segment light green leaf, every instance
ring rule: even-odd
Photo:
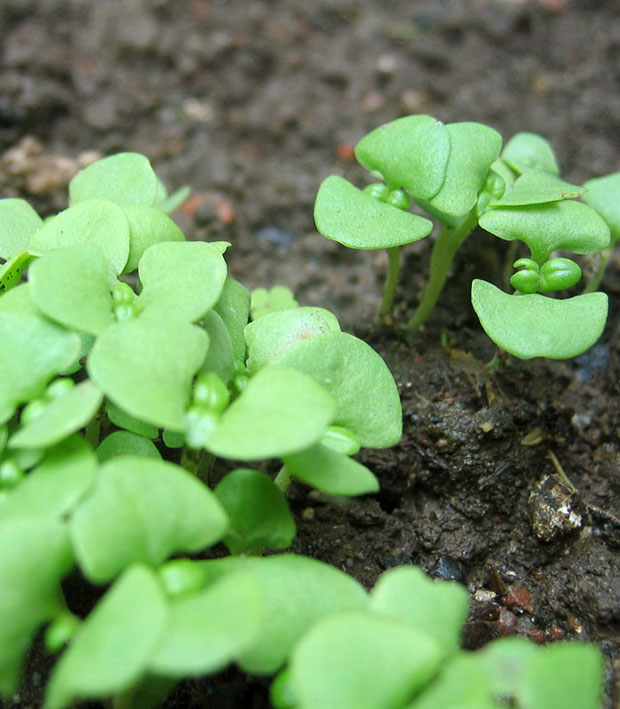
[[[326,390],[310,377],[287,367],[270,366],[262,369],[251,379],[246,389],[223,414],[215,430],[208,441],[207,449],[216,455],[239,460],[255,460],[281,456],[307,448],[318,440],[331,421],[335,411],[335,402]]]
[[[20,252],[9,258],[5,263],[0,266],[0,295],[4,294],[17,286],[22,279],[24,272],[30,263],[35,258],[28,252]]]
[[[103,394],[99,388],[87,379],[63,395],[51,401],[41,415],[19,429],[10,439],[9,446],[13,448],[41,448],[53,445],[87,425],[99,408],[103,398]]]
[[[500,134],[491,128],[482,124],[473,122],[451,123],[446,127],[450,138],[451,149],[445,179],[439,191],[429,202],[433,209],[447,215],[458,216],[468,213],[475,205],[480,191],[484,184],[489,168],[499,155],[502,141]]]
[[[136,269],[143,254],[148,247],[156,243],[172,241],[185,241],[185,236],[179,228],[164,212],[157,208],[144,205],[129,205],[122,208],[129,223],[130,229],[130,240],[129,255],[123,273],[129,273]]]
[[[440,663],[440,653],[434,640],[425,633],[396,619],[359,612],[336,613],[321,620],[309,630],[295,647],[290,660],[290,685],[296,700],[295,709],[315,709],[320,706],[335,709],[381,709],[402,707],[436,672]]]
[[[536,170],[532,170],[518,177],[511,189],[507,189],[501,199],[492,201],[489,206],[494,207],[498,206],[503,207],[533,205],[559,201],[566,199],[572,199],[580,196],[586,191],[585,187],[576,186],[566,182],[551,174]]]
[[[185,185],[169,195],[165,189],[163,191],[159,190],[154,203],[155,207],[165,213],[170,214],[180,207],[188,198],[191,194],[191,186]],[[159,184],[163,187],[162,183]]]
[[[21,313],[28,315],[39,316],[40,312],[34,303],[31,296],[29,283],[23,283],[12,288],[0,297],[0,313],[5,312]]]
[[[97,470],[97,461],[90,447],[78,436],[73,436],[50,450],[35,470],[31,471],[10,494],[5,502],[0,508],[0,523],[6,520],[21,517],[59,518],[71,512],[78,502],[90,488],[94,481]]]
[[[220,316],[216,311],[212,310],[207,312],[202,322],[204,328],[208,335],[209,341],[209,348],[204,362],[201,368],[203,372],[214,372],[224,383],[228,383],[232,376],[234,371],[234,358],[232,341],[228,330],[224,322]]]
[[[531,662],[535,661],[541,650],[536,644],[523,637],[514,636],[497,639],[487,645],[478,653],[479,663],[485,670],[492,683],[493,695],[505,697],[515,697],[521,684],[523,669]]]
[[[55,375],[68,369],[78,358],[81,345],[79,336],[35,315],[9,311],[0,313],[0,417],[0,424],[8,420],[18,405],[39,395],[49,380]]]
[[[425,632],[436,641],[443,658],[455,653],[459,649],[462,630],[468,614],[469,596],[465,588],[453,582],[435,581],[427,577],[420,568],[412,566],[402,566],[386,572],[380,577],[370,595],[370,609],[377,612],[399,618]]]
[[[303,340],[278,359],[278,363],[298,370],[313,377],[331,393],[338,407],[333,423],[344,427],[354,433],[363,447],[378,448],[389,447],[398,443],[402,435],[402,412],[398,391],[391,373],[384,361],[368,344],[349,334],[338,332],[328,332]]]
[[[431,221],[387,204],[360,190],[343,178],[333,175],[322,182],[317,193],[314,210],[314,217],[317,230],[325,237],[351,248],[368,250],[397,247],[420,240],[432,232],[433,225]]]
[[[539,170],[557,176],[560,172],[554,152],[549,142],[538,134],[527,132],[521,132],[512,137],[505,146],[502,152],[501,157],[512,169],[519,173],[525,173],[531,170]]]
[[[283,457],[283,461],[290,473],[304,482],[327,494],[352,496],[371,493],[379,491],[379,484],[376,478],[370,470],[360,463],[321,444],[317,444],[303,451]]]
[[[139,305],[152,311],[156,310],[166,316],[178,320],[195,321],[205,314],[218,300],[226,278],[227,268],[223,257],[216,248],[205,242],[163,242],[149,247],[141,258],[139,266],[139,274],[143,289],[138,301]]]
[[[138,564],[129,569],[106,594],[77,631],[71,643],[55,667],[48,686],[44,709],[64,709],[76,700],[106,697],[119,694],[137,682],[147,666],[161,638],[169,614],[167,602],[158,580],[153,571]]]
[[[299,304],[295,298],[293,291],[289,288],[284,286],[275,286],[269,289],[259,288],[252,290],[250,310],[252,320],[255,320],[269,313],[276,311],[293,308],[297,308]]]
[[[364,137],[355,147],[355,154],[358,161],[371,172],[379,173],[392,189],[403,187],[415,198],[430,199],[438,193],[444,181],[450,152],[450,140],[445,125],[428,115],[414,115],[397,119],[379,127]]]
[[[0,586],[0,695],[8,696],[17,690],[24,655],[38,627],[61,610],[59,599],[59,582],[71,569],[72,557],[66,525],[52,519],[36,518],[13,519],[0,523],[0,577],[3,581]]]
[[[172,321],[160,322],[155,318],[142,316],[138,319],[112,325],[97,340],[89,356],[87,365],[90,376],[116,405],[131,415],[159,427],[164,427],[180,432],[185,430],[185,412],[189,399],[192,379],[204,360],[208,344],[207,337],[204,331],[185,322]]]
[[[546,204],[492,209],[483,214],[479,221],[480,226],[495,235],[505,240],[522,240],[530,249],[533,259],[541,265],[555,249],[566,249],[579,254],[599,251],[609,245],[610,237],[609,229],[603,218],[592,208],[584,203],[568,200]]]
[[[178,466],[153,459],[128,456],[111,460],[102,466],[94,490],[78,508],[71,519],[71,536],[76,556],[85,575],[95,583],[107,582],[135,561],[158,565],[174,553],[199,551],[221,538],[227,527],[227,518],[215,495],[196,478]]]
[[[46,222],[30,239],[29,250],[35,255],[42,255],[50,250],[87,243],[94,243],[99,246],[117,274],[121,272],[126,264],[129,252],[129,224],[121,207],[112,202],[99,199],[94,199],[76,205],[65,210]]]
[[[224,477],[216,487],[215,492],[230,520],[230,529],[223,540],[232,554],[239,554],[258,548],[281,549],[288,548],[291,544],[296,532],[295,524],[283,493],[267,474],[249,469],[236,469]]]
[[[302,341],[324,332],[335,331],[339,332],[340,328],[337,318],[329,311],[323,308],[307,307],[299,307],[292,309],[277,311],[265,315],[247,325],[244,331],[248,350],[247,366],[250,372],[255,372],[263,366],[277,359],[297,344]]]
[[[107,436],[100,444],[97,449],[97,457],[100,463],[104,463],[113,458],[129,455],[147,458],[161,459],[161,456],[155,444],[149,439],[137,434],[126,431],[115,431]]]
[[[263,602],[261,588],[252,574],[241,571],[225,576],[211,585],[206,591],[174,598],[170,603],[170,615],[164,631],[164,638],[150,662],[149,670],[161,675],[180,677],[216,672],[235,660],[255,642],[261,629]]]
[[[26,200],[14,198],[0,199],[0,258],[6,260],[19,253],[27,250],[28,244],[32,236],[43,222],[36,212]]]
[[[477,279],[472,282],[472,304],[486,333],[499,347],[520,358],[547,357],[553,359],[565,359],[575,357],[594,345],[601,335],[605,325],[608,307],[608,297],[602,293],[591,293],[562,300],[551,298],[537,294],[509,295],[487,282]]]
[[[239,664],[247,672],[255,674],[272,674],[282,666],[298,639],[321,618],[340,611],[363,609],[367,602],[367,594],[361,585],[351,577],[328,565],[310,558],[289,554],[279,554],[265,558],[234,557],[216,561],[199,562],[206,572],[216,579],[223,574],[238,571],[249,571],[258,582],[264,598],[263,619],[263,628],[256,642],[242,657]]]
[[[148,160],[144,155],[131,152],[126,152],[110,156],[96,161],[77,174],[71,181],[69,185],[70,204],[77,204],[88,200],[101,199],[110,201],[120,205],[152,205],[156,197],[159,181]]]
[[[612,241],[615,242],[620,239],[620,171],[612,174],[587,181],[584,185],[587,190],[583,197],[584,201],[601,215],[609,227],[611,232]]]
[[[128,414],[108,400],[105,405],[105,411],[110,421],[116,426],[146,438],[151,439],[157,438],[159,434],[158,428],[151,424],[147,423]]]
[[[244,328],[248,322],[250,309],[250,293],[243,285],[234,279],[227,277],[219,298],[213,309],[220,315],[229,332],[233,347],[234,358],[241,361],[245,361],[245,353],[246,347],[244,335]]]
[[[96,335],[100,334],[113,322],[111,288],[113,275],[109,273],[109,265],[103,253],[97,245],[90,243],[85,243],[45,253],[43,257],[36,260],[29,269],[29,281],[32,298],[42,312],[50,318],[70,328]]]

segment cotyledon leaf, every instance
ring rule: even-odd
[[[0,199],[0,258],[7,259],[21,252],[25,251],[32,236],[43,223],[41,218],[26,200],[15,198]]]

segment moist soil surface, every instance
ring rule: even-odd
[[[290,285],[301,304],[331,308],[345,329],[365,339],[383,355],[395,375],[403,399],[404,437],[395,449],[365,452],[362,458],[381,479],[379,494],[344,502],[323,499],[294,484],[288,494],[299,528],[293,549],[343,569],[369,587],[384,570],[402,564],[416,563],[432,576],[458,580],[472,592],[472,608],[462,641],[473,650],[496,636],[519,632],[541,643],[572,637],[598,643],[607,658],[605,707],[617,705],[620,679],[620,396],[620,258],[612,256],[602,287],[610,295],[610,317],[602,340],[573,362],[504,360],[492,375],[485,366],[496,350],[478,325],[467,296],[472,278],[481,276],[501,285],[506,246],[484,233],[473,233],[456,257],[453,275],[425,331],[413,337],[400,326],[412,311],[427,277],[430,239],[406,248],[394,328],[372,326],[386,264],[383,253],[349,251],[316,235],[312,218],[313,199],[322,178],[340,173],[363,187],[369,178],[353,159],[353,144],[373,127],[407,113],[430,113],[443,121],[476,120],[493,125],[506,139],[521,129],[542,133],[552,140],[566,179],[578,183],[620,168],[620,5],[600,0],[370,0],[210,0],[81,2],[77,0],[6,0],[0,4],[0,196],[26,196],[44,214],[65,206],[65,186],[78,167],[99,155],[126,150],[145,152],[170,186],[191,185],[194,193],[175,217],[190,239],[228,239],[230,272],[249,287]],[[268,683],[230,670],[215,678],[183,683],[167,701],[168,707],[268,707]],[[38,706],[43,666],[33,662],[20,698],[5,706]]]

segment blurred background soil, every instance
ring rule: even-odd
[[[353,159],[354,143],[375,126],[409,113],[430,113],[444,122],[474,120],[492,125],[507,139],[521,129],[538,132],[552,140],[566,179],[577,182],[620,169],[620,4],[603,0],[178,0],[1,0],[0,5],[0,197],[25,196],[45,215],[66,206],[66,184],[78,168],[99,156],[129,149],[146,153],[170,188],[190,184],[194,193],[175,217],[190,239],[228,239],[230,272],[249,287],[283,284],[293,287],[301,304],[332,308],[345,328],[366,339],[387,358],[403,394],[405,436],[396,450],[365,453],[365,459],[381,478],[381,493],[340,506],[293,487],[290,498],[300,526],[294,549],[334,564],[370,586],[385,568],[415,562],[433,575],[459,580],[472,591],[472,610],[463,641],[472,649],[501,634],[520,632],[539,642],[576,637],[597,642],[607,655],[607,707],[617,703],[620,662],[620,425],[619,258],[613,256],[603,284],[611,299],[610,319],[602,342],[574,362],[511,361],[491,378],[483,365],[495,350],[478,326],[467,296],[471,278],[481,276],[500,284],[506,247],[488,235],[474,233],[458,255],[454,274],[426,331],[414,339],[400,329],[378,330],[370,325],[378,301],[385,264],[383,253],[349,251],[316,235],[311,211],[318,184],[335,172],[363,186],[369,178]],[[244,678],[232,669],[214,680],[183,683],[168,706],[267,707],[266,682]],[[429,239],[407,248],[398,313],[410,313],[427,275]],[[566,502],[582,523],[542,539],[533,521]],[[36,706],[36,687],[30,686],[13,706]]]

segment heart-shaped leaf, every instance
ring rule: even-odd
[[[610,237],[609,229],[603,218],[592,208],[584,203],[568,200],[545,204],[491,209],[483,214],[479,221],[480,226],[496,236],[506,240],[522,240],[530,249],[532,258],[541,265],[555,249],[566,249],[576,253],[586,253],[599,251],[609,245]]]
[[[335,402],[326,390],[311,377],[287,367],[269,366],[262,369],[251,379],[246,389],[223,414],[214,432],[208,440],[207,449],[216,455],[241,460],[254,460],[276,457],[303,450],[317,441],[331,421],[335,411]]]
[[[198,551],[217,541],[224,534],[228,523],[226,515],[214,494],[196,478],[178,466],[153,459],[128,456],[111,460],[102,466],[94,489],[73,515],[71,522],[71,536],[76,556],[85,575],[95,583],[107,582],[135,561],[158,565],[174,553]]]
[[[147,438],[137,434],[126,431],[115,431],[107,436],[100,444],[97,449],[97,457],[100,463],[104,463],[113,458],[130,455],[131,456],[139,456],[147,458],[161,459],[161,455],[153,442]]]
[[[25,199],[9,198],[0,200],[0,258],[7,260],[18,253],[26,251],[31,238],[43,222],[36,212]]]
[[[608,297],[602,293],[591,293],[562,300],[546,297],[538,294],[508,295],[490,283],[477,279],[472,282],[472,304],[486,333],[499,347],[520,358],[547,357],[553,359],[565,359],[577,356],[593,345],[600,337],[605,325],[608,307]]]
[[[127,262],[129,251],[129,225],[122,208],[112,202],[99,199],[93,199],[78,204],[65,210],[46,222],[30,239],[29,250],[38,257],[51,250],[86,243],[94,243],[99,246],[117,274],[121,272]]]
[[[520,132],[511,138],[505,146],[501,156],[503,161],[507,163],[512,169],[519,173],[525,173],[532,170],[538,170],[557,176],[560,172],[554,152],[549,142],[538,134],[527,132]]]
[[[458,216],[468,213],[475,205],[490,167],[499,155],[502,141],[500,134],[491,128],[482,124],[473,122],[451,123],[446,128],[449,135],[451,148],[445,178],[440,190],[429,202],[433,209],[447,215]]]
[[[331,393],[338,407],[333,423],[345,427],[357,436],[362,446],[373,448],[382,448],[395,445],[402,437],[402,413],[399,395],[392,374],[379,354],[363,341],[351,335],[340,332],[328,332],[303,340],[278,359],[278,363],[298,370],[313,377]]]
[[[612,241],[615,242],[620,239],[620,171],[612,174],[587,181],[583,186],[587,189],[583,197],[584,201],[599,213],[609,226],[611,233]]]
[[[189,322],[197,320],[215,305],[221,293],[227,272],[226,262],[220,252],[210,244],[205,242],[163,242],[149,247],[141,258],[139,266],[139,274],[143,289],[138,301],[141,307],[160,313],[164,316]]]
[[[431,221],[387,204],[360,190],[343,178],[335,175],[325,179],[320,186],[316,198],[314,210],[314,217],[317,230],[324,236],[351,248],[370,250],[397,247],[420,240],[432,232],[433,225]]]
[[[103,393],[93,382],[86,380],[49,403],[41,415],[29,422],[15,433],[9,442],[9,446],[13,448],[42,448],[51,446],[84,427],[93,417],[99,408],[103,398]]]
[[[335,331],[341,331],[337,318],[329,311],[323,308],[305,307],[299,307],[292,309],[277,311],[267,314],[248,324],[245,329],[245,335],[248,351],[247,365],[250,372],[256,372],[259,368],[272,361],[276,360],[299,342],[324,332]]]
[[[283,461],[291,474],[326,494],[352,496],[377,492],[379,488],[379,484],[376,478],[370,470],[360,463],[321,444],[317,444],[304,451],[283,457]]]
[[[164,637],[149,665],[149,670],[161,675],[179,677],[216,672],[235,660],[255,642],[261,627],[264,603],[260,586],[252,574],[242,571],[227,575],[210,586],[205,591],[172,599],[168,621],[165,627]]]
[[[38,316],[16,311],[0,312],[0,345],[2,356],[0,360],[0,425],[10,418],[18,404],[25,402],[39,395],[49,380],[58,373],[65,371],[76,361],[80,353],[81,345],[79,336],[60,327]]]
[[[585,186],[581,187],[570,184],[549,173],[536,170],[532,170],[518,177],[511,189],[507,189],[501,199],[492,201],[489,206],[494,207],[498,206],[503,207],[533,205],[575,198],[581,196],[586,190]]]
[[[130,229],[130,240],[129,255],[123,273],[129,273],[136,269],[143,254],[148,247],[156,243],[172,241],[185,241],[185,236],[179,228],[164,212],[159,209],[145,205],[129,205],[124,207],[124,213],[129,223]]]
[[[34,262],[29,270],[29,280],[32,297],[40,310],[50,318],[70,328],[96,335],[104,331],[112,322],[112,305],[111,288],[113,276],[109,272],[109,264],[103,253],[96,244],[86,243],[49,252]]]
[[[215,490],[216,495],[222,504],[230,520],[230,528],[224,540],[232,554],[239,554],[258,548],[282,549],[290,546],[297,530],[292,516],[282,492],[269,476],[259,471],[248,469],[237,469],[228,474],[220,481]]]
[[[445,126],[434,118],[427,115],[414,115],[398,119],[377,128],[363,138],[355,147],[355,154],[358,161],[371,172],[379,173],[392,189],[403,187],[415,198],[430,199],[438,193],[444,181],[450,152],[450,139]]]
[[[76,175],[71,181],[69,187],[70,204],[76,204],[89,200],[102,199],[121,205],[152,205],[156,197],[159,181],[148,160],[144,155],[131,152],[126,152],[110,156],[94,162]]]
[[[204,331],[187,323],[170,320],[161,323],[156,317],[144,317],[112,325],[97,340],[89,356],[87,365],[90,376],[116,405],[131,415],[159,427],[164,427],[180,432],[185,430],[185,410],[190,397],[191,381],[203,362],[208,346],[207,336]]]
[[[118,694],[135,684],[145,670],[160,640],[169,614],[168,605],[159,581],[151,569],[137,565],[129,569],[106,594],[80,627],[54,669],[48,686],[45,705],[46,709],[62,709],[72,704],[75,700],[106,697]]]

